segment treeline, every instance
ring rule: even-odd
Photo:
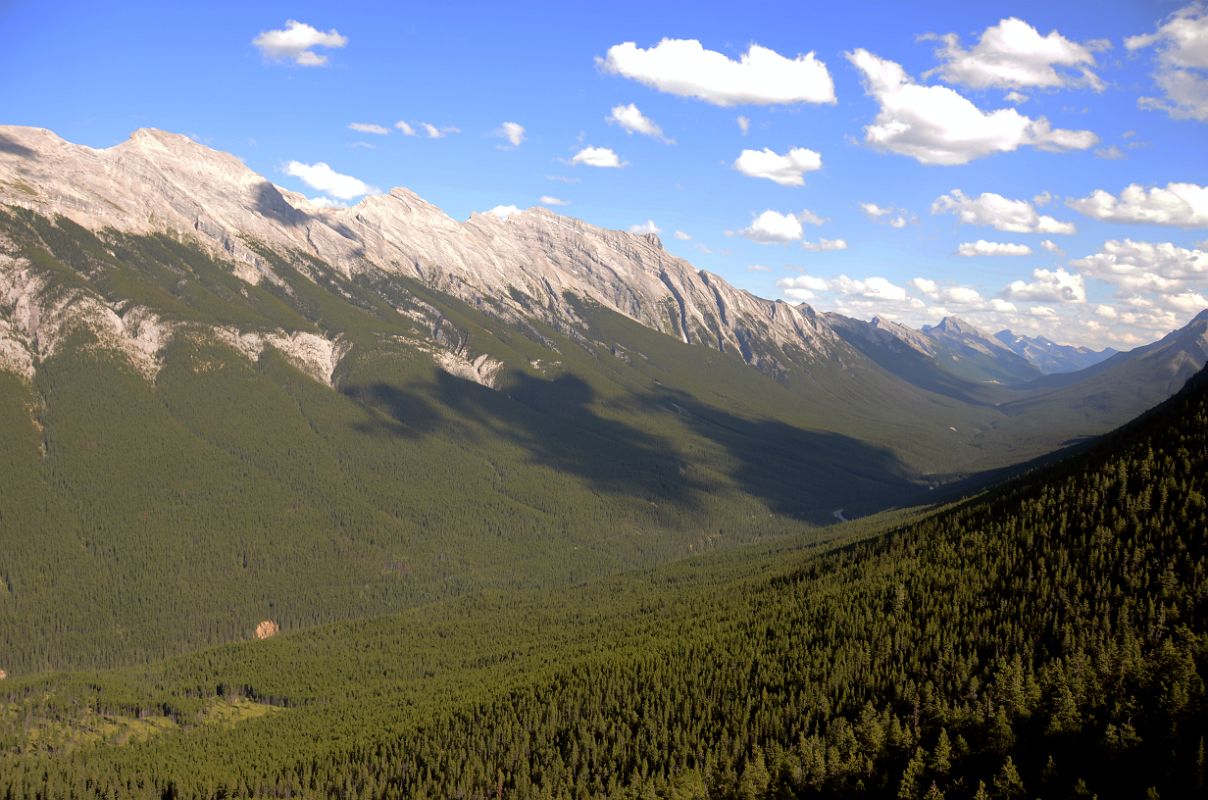
[[[108,680],[115,687],[110,711],[140,712],[139,691],[199,701],[223,688],[284,709],[228,728],[189,722],[182,709],[169,709],[183,730],[122,747],[103,745],[46,753],[27,742],[0,761],[0,790],[7,797],[292,797],[363,798],[617,797],[758,798],[869,796],[892,798],[1185,797],[1205,792],[1208,653],[1208,378],[1202,373],[1184,393],[1087,454],[925,519],[828,553],[721,557],[581,592],[547,594],[544,606],[508,594],[409,618],[367,621],[280,640],[275,651],[248,645],[184,658],[148,672],[96,678],[94,696],[77,683],[74,696],[103,704]],[[20,689],[29,698],[56,692],[52,681]],[[72,702],[41,708],[69,720]],[[761,578],[738,577],[751,567],[765,571]]]

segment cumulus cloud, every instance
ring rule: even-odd
[[[283,168],[286,174],[297,177],[312,188],[341,200],[349,200],[363,195],[378,193],[378,189],[354,177],[338,173],[324,162],[309,164],[297,161],[291,161]]]
[[[1031,247],[1023,244],[991,242],[980,238],[975,242],[969,242],[958,244],[957,255],[965,257],[988,256],[1026,256],[1032,253]]]
[[[1158,51],[1155,81],[1164,94],[1163,98],[1143,97],[1138,100],[1139,107],[1166,111],[1172,117],[1208,121],[1208,4],[1193,3],[1175,12],[1154,33],[1128,37],[1125,41],[1125,48],[1132,51],[1155,47]]]
[[[433,139],[439,139],[451,134],[460,133],[460,129],[454,126],[449,126],[439,127],[427,122],[422,122],[418,124],[424,131],[428,138]]]
[[[1056,151],[1091,148],[1099,141],[1094,132],[1056,129],[1043,117],[1032,119],[1012,108],[985,112],[955,90],[945,86],[919,84],[897,63],[881,58],[862,48],[846,54],[850,62],[862,72],[867,93],[878,101],[880,109],[873,123],[865,127],[865,141],[874,148],[913,157],[921,163],[931,165],[960,165],[978,158],[1027,146]]]
[[[688,241],[692,239],[691,235],[681,230],[675,230],[674,233],[675,238],[682,241]]]
[[[356,122],[348,124],[348,128],[358,132],[379,135],[388,135],[389,129],[382,125],[370,123],[361,123]]]
[[[1068,200],[1066,204],[1080,213],[1102,221],[1160,224],[1187,227],[1199,227],[1208,226],[1208,187],[1189,183],[1170,183],[1164,188],[1155,186],[1147,189],[1138,184],[1130,184],[1116,196],[1104,190],[1097,190],[1085,198]]]
[[[395,123],[395,127],[406,136],[415,136],[416,132],[413,126],[406,121],[400,120]]]
[[[908,298],[905,288],[897,285],[884,277],[874,276],[863,279],[853,279],[845,275],[841,275],[829,282],[829,289],[843,295],[872,300],[897,301],[904,301]]]
[[[1010,199],[996,193],[986,192],[975,198],[968,197],[959,190],[953,191],[936,199],[930,208],[933,214],[950,212],[956,214],[961,223],[991,226],[1000,231],[1022,233],[1074,234],[1077,230],[1074,224],[1060,221],[1050,216],[1039,214],[1030,201]]]
[[[813,52],[790,59],[770,49],[754,44],[736,61],[721,53],[706,49],[698,40],[664,39],[649,49],[639,48],[633,41],[611,46],[604,57],[596,60],[603,71],[633,79],[666,93],[697,98],[722,107],[743,104],[835,103],[833,80],[825,64],[817,59]]]
[[[494,131],[495,135],[506,139],[512,148],[518,147],[524,141],[526,132],[524,127],[518,123],[510,121],[504,121],[499,128]]]
[[[1071,262],[1072,265],[1101,280],[1112,283],[1132,292],[1145,291],[1160,293],[1178,292],[1195,286],[1208,286],[1208,249],[1186,248],[1169,243],[1140,242],[1127,239],[1106,241],[1099,252]]]
[[[804,234],[801,220],[793,214],[784,214],[770,210],[765,210],[753,220],[750,226],[740,231],[741,235],[760,244],[779,243],[785,243],[800,240]]]
[[[733,165],[734,169],[749,177],[764,178],[785,186],[804,186],[804,173],[821,169],[822,165],[821,155],[815,151],[805,148],[793,148],[783,155],[779,155],[769,148],[758,150],[744,149]]]
[[[629,232],[640,235],[649,234],[657,234],[662,231],[650,218],[646,222],[630,226]]]
[[[1033,270],[1033,282],[1017,280],[1008,285],[1004,291],[1004,296],[1012,300],[1070,303],[1086,303],[1086,291],[1082,274],[1067,272],[1063,267],[1052,271],[1042,268]]]
[[[1042,240],[1040,244],[1043,249],[1057,255],[1064,255],[1064,251],[1061,247],[1051,240],[1045,239],[1047,240]]]
[[[641,112],[635,104],[614,106],[605,121],[621,126],[628,134],[637,133],[651,137],[672,145],[675,141],[665,136],[661,127]]]
[[[506,219],[514,214],[521,213],[521,209],[514,205],[510,204],[506,205],[497,205],[483,213],[495,216],[501,219]]]
[[[745,116],[740,115],[735,119],[742,135],[746,136],[749,131],[750,124],[750,120]]]
[[[316,67],[325,65],[328,61],[328,55],[316,53],[314,48],[322,48],[335,49],[344,47],[348,40],[334,29],[324,32],[320,31],[310,25],[293,20],[287,20],[284,29],[263,31],[252,42],[266,58],[277,61],[290,61],[299,66]]]
[[[904,228],[910,219],[914,219],[914,215],[904,210],[892,207],[886,207],[870,202],[860,202],[859,206],[864,214],[874,221],[889,225],[894,228]]]
[[[1106,160],[1121,160],[1125,158],[1124,152],[1115,144],[1110,146],[1096,149],[1094,153],[1096,157]]]
[[[864,279],[857,279],[842,275],[832,279],[826,279],[808,274],[778,280],[777,285],[785,296],[795,300],[808,301],[814,299],[819,293],[831,293],[842,297],[856,300],[894,303],[908,301],[906,289],[895,284],[883,277],[875,276]]]
[[[937,281],[920,277],[916,277],[910,281],[910,285],[916,290],[932,301],[952,306],[972,307],[981,306],[985,302],[979,292],[971,287],[959,286],[941,286]]]
[[[322,209],[331,208],[341,208],[346,207],[346,204],[325,196],[320,196],[312,198],[308,198],[308,202],[314,207]]]
[[[588,146],[583,148],[573,156],[570,162],[573,166],[581,164],[594,167],[605,168],[619,168],[625,165],[611,148]]]
[[[942,43],[935,53],[944,63],[924,76],[936,74],[945,81],[978,89],[991,88],[1013,89],[1028,88],[1053,88],[1084,85],[1101,92],[1106,85],[1092,69],[1095,65],[1094,51],[1104,48],[1102,42],[1080,44],[1070,40],[1055,30],[1043,35],[1034,27],[1021,19],[1010,17],[983,31],[977,44],[966,50],[961,44],[959,36],[953,33],[934,37]]]
[[[539,200],[539,204],[550,206],[562,206],[569,205],[569,201],[549,195],[542,195]]]
[[[802,242],[802,249],[813,252],[826,252],[846,250],[848,246],[847,242],[842,239],[830,239],[820,238],[817,242],[805,241]]]

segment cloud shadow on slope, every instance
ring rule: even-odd
[[[804,429],[773,419],[747,419],[702,403],[686,393],[664,388],[640,398],[639,403],[648,410],[671,410],[687,428],[724,449],[729,460],[728,475],[742,490],[763,500],[773,512],[816,522],[834,522],[833,511],[844,508],[845,517],[852,518],[888,508],[927,502],[926,489],[892,451],[839,433]]]
[[[925,502],[931,498],[909,470],[891,451],[838,433],[801,429],[774,419],[751,420],[710,406],[683,392],[664,390],[630,399],[617,407],[623,412],[666,423],[666,434],[656,435],[595,411],[596,396],[587,382],[570,373],[549,380],[520,372],[510,372],[497,391],[439,371],[434,384],[418,383],[402,388],[379,382],[347,392],[377,411],[378,420],[360,429],[366,433],[414,438],[456,428],[463,440],[476,430],[521,447],[531,462],[583,479],[593,490],[687,508],[697,507],[706,493],[736,489],[763,501],[773,513],[820,523],[835,522],[834,511],[842,507],[849,518],[896,506]],[[726,475],[728,481],[709,480],[707,473]]]
[[[35,151],[21,144],[12,138],[0,132],[0,152],[27,158],[31,158],[36,156]]]
[[[272,183],[266,181],[257,185],[255,192],[255,211],[262,216],[294,228],[308,221],[308,215],[289,204],[281,193]]]
[[[686,464],[670,441],[596,412],[591,406],[596,394],[583,379],[569,374],[546,380],[516,370],[501,381],[502,390],[494,390],[438,370],[434,384],[423,382],[400,388],[381,382],[361,387],[348,387],[346,393],[377,411],[375,422],[359,427],[365,433],[413,438],[434,434],[444,429],[463,439],[497,437],[522,449],[530,462],[579,478],[595,491],[691,508],[710,487],[687,475]]]

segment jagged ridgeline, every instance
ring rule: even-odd
[[[599,581],[568,591],[488,592],[390,617],[341,624],[109,672],[20,678],[7,685],[0,730],[0,791],[7,797],[714,797],[1192,797],[1205,792],[1208,655],[1208,374],[1201,373],[1181,394],[1085,453],[918,520],[886,520],[846,530],[851,542],[834,549],[787,543],[716,553],[649,573]]]

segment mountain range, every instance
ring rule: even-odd
[[[607,230],[541,209],[457,221],[404,188],[330,208],[276,186],[234,158],[175,134],[143,129],[111,149],[76,146],[43,129],[0,126],[0,432],[7,453],[0,480],[18,501],[5,508],[5,524],[21,534],[5,547],[0,644],[9,671],[129,662],[241,637],[267,617],[289,629],[389,611],[487,586],[552,586],[797,530],[824,539],[828,522],[952,496],[1115,427],[1173,394],[1208,358],[1208,311],[1161,341],[1069,373],[1059,371],[1097,355],[982,331],[953,317],[919,331],[879,318],[865,322],[751,294],[666,252],[656,236]]]

